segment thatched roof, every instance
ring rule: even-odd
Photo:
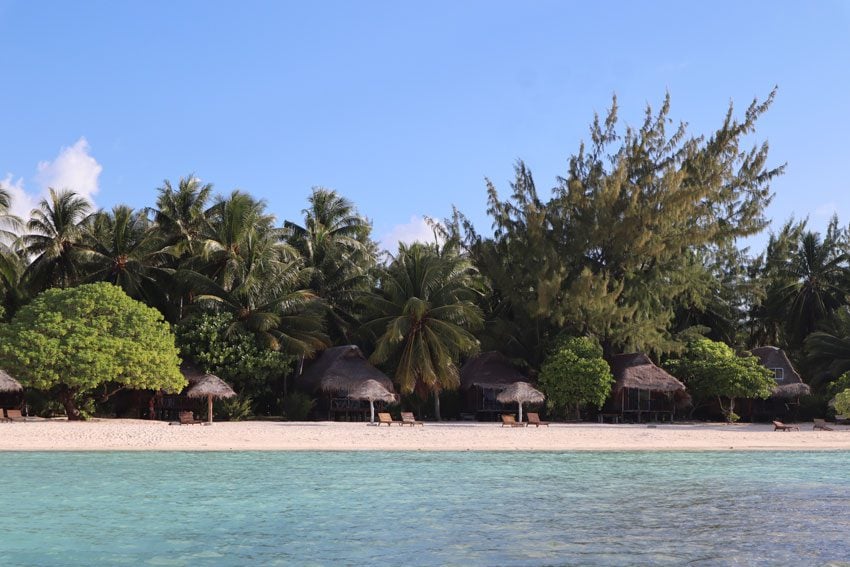
[[[751,353],[758,358],[763,366],[775,372],[778,368],[782,370],[781,377],[776,377],[777,385],[773,390],[771,397],[780,398],[795,398],[801,396],[810,394],[810,387],[802,381],[801,377],[794,368],[784,351],[774,346],[765,346],[752,349]]]
[[[325,349],[296,381],[299,386],[309,391],[341,392],[345,393],[353,390],[370,380],[377,382],[387,390],[393,393],[393,383],[385,374],[370,364],[358,347],[354,345],[348,345]]]
[[[14,392],[23,390],[23,386],[6,372],[0,369],[0,392]]]
[[[512,384],[519,382],[529,382],[528,378],[523,375],[504,355],[497,351],[487,351],[467,361],[460,370],[460,389],[467,389],[477,386],[482,388],[503,389]]]
[[[183,392],[187,397],[196,398],[205,398],[209,396],[216,398],[229,398],[237,395],[229,385],[217,376],[210,374],[201,372],[196,369],[189,367],[184,367],[180,369],[190,384]]]
[[[396,395],[378,382],[372,379],[368,379],[347,392],[349,398],[358,400],[377,401],[392,402],[396,400]]]
[[[623,388],[639,389],[653,391],[672,392],[685,389],[684,384],[662,369],[653,364],[647,355],[642,353],[627,353],[613,356],[611,367],[616,381],[614,389],[619,390]]]
[[[507,387],[496,396],[497,400],[502,403],[509,403],[513,402],[520,403],[542,403],[545,399],[544,394],[538,390],[534,388],[527,382],[515,382]]]

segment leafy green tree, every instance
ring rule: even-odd
[[[292,371],[294,356],[268,349],[250,333],[240,329],[234,329],[232,314],[223,313],[206,313],[185,319],[175,329],[178,345],[182,356],[192,361],[205,372],[210,372],[220,377],[233,386],[243,399],[250,400],[252,410],[255,415],[277,413],[280,409],[280,398],[283,393],[283,380]]]
[[[76,404],[76,398],[92,396],[99,389],[101,397],[106,398],[121,389],[164,389],[177,392],[185,386],[185,379],[179,371],[180,361],[173,334],[158,311],[130,298],[119,287],[106,283],[95,283],[64,289],[49,289],[18,311],[10,323],[0,326],[0,365],[10,371],[27,387],[55,392],[63,404],[70,421],[84,418]]]
[[[79,283],[83,266],[87,258],[87,254],[82,242],[83,238],[82,222],[90,212],[90,206],[88,202],[72,191],[62,191],[58,192],[51,188],[48,197],[41,201],[38,208],[33,210],[31,218],[27,224],[28,233],[22,237],[23,251],[25,255],[33,258],[25,272],[25,277],[34,292],[54,286],[67,287]]]
[[[480,344],[472,333],[482,324],[481,312],[475,301],[481,293],[475,268],[453,250],[441,250],[431,246],[416,243],[409,246],[401,245],[395,259],[381,275],[375,293],[367,299],[366,307],[372,310],[372,317],[362,330],[376,338],[376,347],[370,359],[374,364],[385,364],[392,369],[394,378],[402,393],[417,392],[423,400],[431,393],[434,397],[436,418],[440,420],[439,395],[442,390],[456,389],[459,384],[458,362],[461,356],[476,353]]]
[[[684,382],[696,406],[710,398],[716,398],[728,421],[735,421],[739,418],[734,412],[736,398],[756,398],[767,399],[776,385],[772,372],[763,366],[755,356],[739,356],[726,344],[705,339],[699,339],[690,343],[681,358],[670,360],[666,365],[669,370]],[[728,405],[724,407],[724,398],[728,400]]]
[[[567,176],[559,178],[550,200],[539,196],[530,170],[520,161],[509,199],[501,200],[493,184],[488,182],[489,211],[495,230],[492,238],[473,237],[466,243],[474,262],[491,281],[494,290],[512,319],[533,326],[544,341],[564,329],[574,334],[597,336],[607,355],[620,350],[676,351],[683,345],[669,330],[683,299],[700,306],[711,287],[705,285],[705,266],[697,259],[741,238],[754,234],[766,227],[765,207],[770,201],[770,182],[784,169],[767,167],[768,145],[748,149],[742,146],[773,99],[773,92],[765,102],[753,101],[741,119],[735,118],[731,106],[719,128],[710,137],[689,135],[683,123],[669,132],[669,96],[657,113],[648,108],[641,126],[619,130],[616,99],[605,119],[596,118],[591,127],[591,141],[571,157]]]
[[[538,381],[547,397],[547,405],[553,410],[562,412],[565,417],[568,411],[574,410],[576,419],[580,419],[580,410],[582,406],[592,405],[601,408],[610,393],[614,379],[608,363],[604,360],[601,346],[593,339],[586,337],[571,337],[559,343],[544,363],[541,369]]]

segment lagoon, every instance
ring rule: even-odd
[[[317,565],[340,564],[435,565],[605,565],[640,564],[675,565],[820,565],[850,558],[850,453],[846,452],[617,452],[497,453],[465,452],[86,452],[4,452],[0,492],[0,559],[13,565]]]

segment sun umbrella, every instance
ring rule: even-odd
[[[190,380],[192,384],[185,392],[186,396],[192,398],[201,398],[206,397],[208,401],[208,423],[212,423],[213,411],[213,398],[229,398],[237,395],[228,384],[215,375],[209,374],[198,375],[192,376]]]
[[[396,400],[396,395],[388,390],[385,386],[375,380],[369,379],[351,389],[347,393],[348,397],[352,399],[363,400],[368,400],[370,404],[370,423],[374,423],[374,401],[380,401],[391,402]]]
[[[522,403],[540,403],[544,401],[545,397],[543,393],[534,388],[526,382],[516,382],[510,385],[497,395],[497,400],[502,403],[516,402],[519,407],[519,421],[522,422]]]

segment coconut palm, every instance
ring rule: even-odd
[[[42,200],[37,208],[32,211],[31,218],[26,226],[28,233],[22,237],[23,253],[33,259],[23,275],[33,291],[40,291],[50,286],[69,287],[79,281],[87,255],[82,241],[84,233],[81,222],[87,217],[90,210],[90,203],[71,190],[57,191],[51,188],[48,197]]]
[[[802,235],[796,252],[784,271],[789,281],[777,290],[772,302],[787,307],[787,319],[790,335],[796,344],[800,344],[805,337],[816,329],[818,324],[834,313],[836,309],[842,305],[848,292],[847,267],[847,256],[842,249],[839,235],[835,226],[831,226],[823,240],[818,233],[806,232]]]
[[[304,210],[304,227],[288,221],[284,225],[292,245],[303,256],[306,266],[313,269],[309,286],[320,296],[327,307],[327,324],[335,339],[346,343],[350,342],[350,330],[356,326],[358,315],[356,295],[371,288],[373,268],[376,264],[376,247],[369,237],[371,227],[366,219],[359,215],[353,203],[331,190],[315,187],[308,201],[310,206]]]
[[[416,391],[423,398],[430,394],[434,394],[436,418],[440,420],[439,393],[443,390],[456,388],[459,384],[459,357],[477,352],[480,344],[470,331],[482,325],[482,314],[475,301],[479,295],[476,270],[469,262],[452,251],[416,243],[410,246],[401,245],[397,256],[380,277],[378,288],[368,302],[375,312],[372,319],[364,326],[364,330],[376,337],[376,348],[370,360],[376,364],[387,364],[394,368],[395,380],[403,394]]]
[[[147,215],[124,205],[118,205],[110,211],[100,211],[90,216],[83,224],[86,244],[89,251],[86,267],[86,281],[107,281],[120,287],[133,298],[142,300],[150,305],[162,308],[166,302],[170,271],[165,268],[166,254],[159,251],[161,247],[161,232],[157,231]]]
[[[173,248],[172,252],[175,257],[193,253],[198,239],[206,223],[205,213],[212,190],[212,184],[204,184],[194,175],[179,179],[177,189],[174,189],[169,181],[165,180],[160,188],[155,210],[155,221],[167,244]]]

